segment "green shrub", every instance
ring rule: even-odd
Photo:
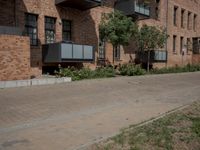
[[[77,80],[88,79],[97,78],[110,77],[114,77],[115,75],[115,71],[113,67],[105,67],[97,68],[96,70],[92,70],[88,68],[83,68],[79,70],[74,68],[74,67],[69,68],[71,67],[65,68],[59,67],[59,71],[55,71],[56,76],[59,77],[71,77],[73,81]]]
[[[145,70],[140,67],[140,65],[128,64],[125,64],[121,65],[119,69],[120,75],[127,76],[132,76],[143,75],[147,72]]]
[[[191,72],[200,71],[200,65],[194,65],[188,64],[188,65],[180,67],[171,67],[158,69],[156,68],[151,70],[150,73],[153,74],[157,74],[172,73],[176,73],[187,72]]]

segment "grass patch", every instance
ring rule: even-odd
[[[98,144],[97,148],[92,150],[105,150],[103,149],[112,150],[174,150],[172,149],[181,150],[200,150],[200,102],[196,102],[183,110],[176,112],[145,125],[137,127],[131,126],[112,138],[108,139],[108,140]]]

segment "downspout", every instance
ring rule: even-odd
[[[167,1],[167,5],[166,18],[166,33],[168,36],[168,9],[169,5],[168,7],[169,3],[168,5],[169,1],[170,0],[165,0]],[[167,54],[167,59],[165,65],[165,67],[167,67],[168,61],[168,39],[166,39],[166,46],[165,46]]]

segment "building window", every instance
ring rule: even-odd
[[[45,17],[45,39],[46,43],[54,43],[55,41],[55,25],[56,19],[51,17]]]
[[[71,21],[67,20],[62,20],[62,36],[64,41],[71,41],[72,39],[72,25]]]
[[[114,59],[118,61],[119,59],[120,61],[120,46],[117,46],[114,51]]]
[[[184,42],[183,44],[184,40],[183,42],[184,38],[184,37],[180,37],[180,52],[182,55],[183,49],[184,44],[183,46]]]
[[[176,37],[178,36],[174,35],[173,38],[173,51],[175,54],[176,50]]]
[[[181,11],[181,27],[184,28],[184,18],[185,10],[183,8]]]
[[[194,16],[193,23],[193,30],[196,31],[197,18],[197,17],[196,13]]]
[[[190,27],[190,22],[191,24],[190,20],[191,16],[191,12],[188,12],[187,24],[187,28],[189,31]]]
[[[187,54],[191,48],[191,45],[190,38],[187,38]]]
[[[100,39],[99,46],[99,59],[105,59],[105,42],[101,40]]]
[[[25,31],[26,35],[30,37],[30,44],[33,46],[37,46],[38,44],[38,34],[37,23],[37,19],[38,15],[32,14],[27,14],[29,13],[25,14]]]
[[[193,46],[192,44],[193,54],[200,54],[200,40],[197,39],[199,38],[193,38],[192,41]]]
[[[177,13],[178,7],[174,7],[174,11],[173,18],[174,26],[177,26]]]

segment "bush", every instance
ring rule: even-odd
[[[59,67],[59,71],[55,71],[56,76],[59,77],[71,77],[73,81],[77,80],[88,79],[97,78],[110,77],[114,77],[115,75],[115,71],[113,67],[104,67],[98,68],[95,70],[94,71],[88,68],[84,68],[79,70],[74,68],[74,67],[69,68],[71,67],[65,68]]]
[[[120,75],[127,76],[132,76],[143,75],[147,72],[145,70],[140,67],[140,65],[127,64],[123,64],[123,65],[119,67],[119,69]]]
[[[200,65],[192,65],[188,64],[188,65],[181,67],[172,67],[157,69],[158,68],[154,69],[153,69],[149,72],[152,74],[157,74],[172,73],[176,73],[187,72],[191,72],[200,71]]]
[[[103,67],[96,68],[95,70],[92,70],[88,68],[84,68],[79,70],[73,67],[63,68],[59,66],[59,71],[55,71],[56,76],[59,77],[71,77],[73,81],[78,80],[87,79],[98,78],[115,77],[117,73],[116,74],[116,70],[111,66]],[[152,69],[150,72],[150,74],[159,74],[172,73],[191,72],[200,71],[200,65],[191,65],[189,64],[183,67],[173,67],[157,69]],[[124,64],[120,66],[118,70],[119,74],[119,75],[126,76],[137,76],[146,74],[146,71],[139,66],[141,65],[128,64]]]

